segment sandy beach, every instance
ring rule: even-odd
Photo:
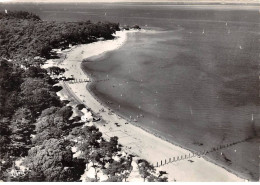
[[[57,94],[63,97],[62,98],[76,101],[77,103],[82,102],[103,120],[101,121],[93,123],[100,129],[106,139],[112,136],[117,136],[125,151],[147,160],[155,166],[163,162],[175,159],[179,156],[192,156],[191,152],[168,142],[145,131],[112,112],[108,107],[106,107],[91,94],[86,87],[90,82],[73,83],[63,82],[59,83],[64,87],[62,91]],[[244,181],[244,180],[229,172],[223,168],[200,157],[195,156],[195,157],[185,159],[157,167],[159,170],[166,171],[168,174],[169,181]],[[99,56],[116,49],[123,45],[127,39],[127,34],[131,34],[135,31],[121,31],[116,33],[116,39],[113,40],[101,41],[89,44],[76,46],[61,52],[66,56],[64,60],[52,61],[48,61],[45,67],[56,65],[55,66],[66,69],[64,76],[69,77],[73,77],[78,80],[88,79],[91,80],[83,71],[81,67],[82,60],[90,57]]]

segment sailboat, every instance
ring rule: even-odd
[[[252,114],[251,120],[254,121],[254,115]]]
[[[227,27],[227,23],[226,21],[226,25]]]
[[[107,14],[107,12],[105,12],[105,17]]]
[[[205,33],[204,28],[202,34],[204,34]]]
[[[5,14],[9,13],[8,12],[5,8]]]
[[[189,109],[190,107],[190,111],[191,115],[193,115],[193,111],[190,105]]]

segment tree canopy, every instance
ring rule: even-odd
[[[25,12],[11,12],[7,14],[0,14],[0,56],[7,58],[13,59],[20,63],[25,60],[31,63],[35,62],[35,57],[38,56],[48,58],[52,57],[50,51],[54,48],[65,48],[69,46],[69,44],[80,44],[92,42],[97,40],[97,38],[102,37],[106,39],[110,39],[113,38],[112,34],[117,30],[119,30],[119,24],[104,22],[92,23],[88,20],[83,22],[49,22],[41,21],[39,17],[31,13]]]
[[[96,172],[96,177],[94,181],[98,181],[97,174],[97,169],[102,171],[109,176],[108,181],[119,181],[126,180],[132,169],[131,163],[132,159],[128,157],[120,157],[120,161],[113,160],[121,150],[117,137],[111,137],[108,141],[103,138],[99,129],[94,126],[84,126],[82,129],[82,122],[78,123],[79,119],[71,118],[73,114],[72,107],[66,105],[69,101],[61,101],[56,92],[62,89],[60,86],[53,86],[59,81],[51,77],[65,73],[64,69],[53,67],[46,70],[40,67],[48,59],[54,57],[53,49],[63,49],[67,48],[72,44],[83,44],[93,42],[102,37],[106,39],[112,39],[114,31],[119,30],[119,24],[115,23],[103,22],[93,23],[87,20],[83,22],[50,22],[42,21],[38,16],[31,13],[21,11],[19,12],[9,12],[5,14],[0,13],[0,109],[0,149],[1,153],[0,157],[1,161],[0,166],[1,171],[0,175],[0,179],[6,181],[61,181],[66,182],[75,181],[79,181],[80,177],[84,172],[86,164],[92,162]],[[16,169],[15,161],[24,157],[24,164],[28,169],[21,175],[14,176],[9,172],[13,169]],[[81,157],[73,158],[71,147],[76,145],[82,153]],[[153,170],[141,165],[141,170],[146,178],[155,179],[155,177],[147,175],[143,172],[146,169]],[[78,110],[82,110],[86,106],[82,105],[77,105]]]
[[[81,169],[80,173],[74,173],[80,169],[77,162],[73,161],[73,155],[70,149],[70,144],[68,141],[64,140],[52,139],[48,139],[50,140],[45,140],[42,144],[32,148],[29,150],[28,155],[25,162],[29,168],[31,174],[31,178],[39,177],[36,181],[47,181],[54,182],[61,181],[65,182],[76,181],[85,169],[81,165]]]

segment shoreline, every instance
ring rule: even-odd
[[[115,110],[111,108],[99,99],[98,98],[91,90],[91,86],[94,80],[97,80],[92,77],[88,76],[87,72],[86,72],[83,70],[82,70],[86,76],[90,79],[90,81],[86,86],[86,90],[91,94],[93,98],[103,106],[109,110],[113,111],[113,113],[122,119],[129,123],[158,138],[180,148],[192,153],[199,153],[195,150],[193,150],[186,147],[180,144],[168,139],[155,131],[149,130],[149,128],[146,128],[142,126],[135,121],[131,120],[127,117],[123,115],[117,110]],[[224,169],[228,172],[233,174],[239,178],[243,181],[249,181],[249,180],[241,176],[238,172],[234,171],[233,170],[228,168],[224,165],[219,163],[213,159],[206,155],[201,155],[201,159],[202,158],[208,162],[212,163]],[[95,57],[94,61],[97,58],[103,57],[104,52],[99,56],[93,56]],[[80,63],[81,67],[81,69],[84,62],[84,61]],[[151,165],[154,165],[157,169],[156,164],[157,163],[155,163]],[[194,158],[189,158],[191,159],[193,159]],[[186,159],[187,161],[188,159],[188,158]]]
[[[100,130],[105,138],[105,136],[111,137],[116,135],[119,139],[119,143],[123,144],[123,149],[130,153],[136,154],[139,157],[146,159],[154,165],[161,160],[168,159],[171,157],[183,155],[187,155],[191,152],[176,144],[171,142],[156,134],[126,119],[122,115],[118,116],[115,112],[112,115],[107,113],[113,109],[111,109],[98,100],[90,90],[89,86],[91,82],[84,83],[68,84],[67,85],[76,97],[73,98],[79,99],[97,115],[98,115],[106,122],[105,126],[99,122],[94,123]],[[158,167],[159,170],[167,171],[169,180],[170,181],[178,180],[176,181],[244,181],[244,180],[229,172],[225,169],[203,158],[192,157],[193,162],[188,162],[188,159],[179,161],[173,163]],[[116,49],[122,46],[127,39],[127,34],[132,32],[120,31],[117,35],[118,38],[114,40],[100,41],[84,45],[79,45],[70,49],[69,51],[65,51],[67,56],[64,60],[59,62],[58,67],[68,69],[63,76],[71,77],[72,75],[76,79],[91,79],[82,69],[81,67],[83,59],[96,56],[99,56]],[[120,127],[117,126],[113,123],[119,123]],[[106,112],[100,111],[102,108]],[[131,123],[126,125],[125,122]],[[54,62],[49,65],[54,65]]]
[[[89,86],[94,82],[90,81],[86,86],[87,91],[89,91],[89,92],[96,100],[98,102],[103,106],[108,109],[113,111],[115,115],[116,115],[122,119],[136,127],[137,127],[150,134],[162,140],[180,148],[186,150],[191,153],[198,153],[197,151],[186,148],[186,147],[174,142],[159,134],[139,125],[136,123],[130,120],[129,119],[118,112],[113,110],[98,99],[90,89],[90,87]],[[240,176],[240,174],[235,172],[230,169],[226,168],[227,167],[223,165],[218,163],[213,159],[205,155],[201,155],[201,158],[207,161],[226,170],[227,172],[231,173],[237,177],[241,179],[241,181],[250,181]],[[193,157],[190,158],[184,159],[183,160],[193,159]],[[154,165],[156,169],[157,168],[155,163],[151,165]],[[164,164],[164,160],[162,160],[163,162]],[[161,167],[160,164],[159,167]],[[92,79],[91,77],[90,79]],[[98,126],[97,124],[96,126]],[[195,157],[197,157],[196,155]],[[166,165],[168,165],[167,163]]]

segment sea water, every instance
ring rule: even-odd
[[[206,151],[218,146],[233,143],[252,136],[253,139],[208,154],[207,158],[243,177],[253,180],[259,180],[258,166],[259,162],[259,126],[260,122],[259,79],[260,24],[258,8],[249,6],[180,6],[169,4],[118,3],[114,4],[32,4],[6,5],[2,8],[30,10],[40,15],[43,20],[70,21],[82,21],[87,20],[120,22],[121,25],[130,25],[137,24],[143,27],[142,31],[128,34],[127,42],[119,49],[99,58],[92,58],[83,64],[83,69],[95,79],[110,79],[91,84],[90,88],[96,97],[120,114],[154,133],[158,134],[170,141],[193,151]]]

